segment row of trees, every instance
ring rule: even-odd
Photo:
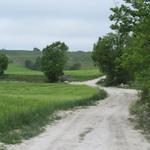
[[[111,9],[113,14],[110,16],[110,20],[113,21],[111,28],[115,32],[110,33],[103,37],[99,38],[98,42],[94,45],[94,49],[92,55],[93,59],[98,67],[106,73],[107,77],[107,84],[111,85],[123,83],[129,83],[130,81],[138,83],[138,85],[142,91],[141,100],[137,102],[139,107],[135,108],[139,111],[137,113],[139,117],[140,123],[144,128],[150,129],[150,0],[124,0],[125,4]]]

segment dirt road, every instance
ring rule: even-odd
[[[135,130],[133,126],[129,120],[130,115],[129,114],[128,107],[131,102],[137,98],[137,93],[135,90],[131,90],[114,88],[103,88],[108,92],[109,96],[108,98],[104,100],[99,102],[96,106],[91,106],[86,108],[78,109],[74,111],[70,111],[63,113],[67,116],[60,120],[56,123],[47,127],[46,131],[37,137],[30,140],[26,141],[19,145],[9,147],[9,150],[150,150],[150,145],[144,137],[139,131]],[[89,81],[83,83],[91,86],[95,86],[95,84],[98,80],[98,79]],[[80,82],[75,84],[81,84]]]

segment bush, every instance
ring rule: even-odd
[[[26,60],[25,63],[25,67],[30,69],[34,70],[34,65],[32,61],[30,60]]]
[[[2,76],[3,75],[5,70],[7,69],[8,65],[8,57],[4,54],[0,52],[0,76]]]
[[[41,71],[41,57],[37,57],[35,61],[35,63],[34,63],[30,60],[26,60],[25,63],[25,67],[33,70]]]
[[[76,63],[72,65],[69,69],[70,70],[80,70],[81,68],[81,64],[80,63]]]

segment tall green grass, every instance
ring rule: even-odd
[[[79,106],[92,104],[96,100],[104,98],[107,94],[103,91],[98,91],[97,89],[88,87],[83,85],[79,85],[57,84],[35,83],[8,82],[4,81],[0,83],[0,141],[7,143],[14,143],[21,142],[21,139],[28,138],[34,136],[40,132],[43,128],[42,127],[47,123],[54,112],[58,110],[62,110],[72,108],[75,106]]]

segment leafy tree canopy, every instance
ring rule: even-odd
[[[58,41],[58,42],[53,43],[45,48],[43,49],[42,54],[42,71],[43,71],[50,82],[54,82],[58,81],[60,76],[64,74],[63,73],[64,67],[67,61],[67,53],[66,53],[68,49],[68,46],[64,43]]]

